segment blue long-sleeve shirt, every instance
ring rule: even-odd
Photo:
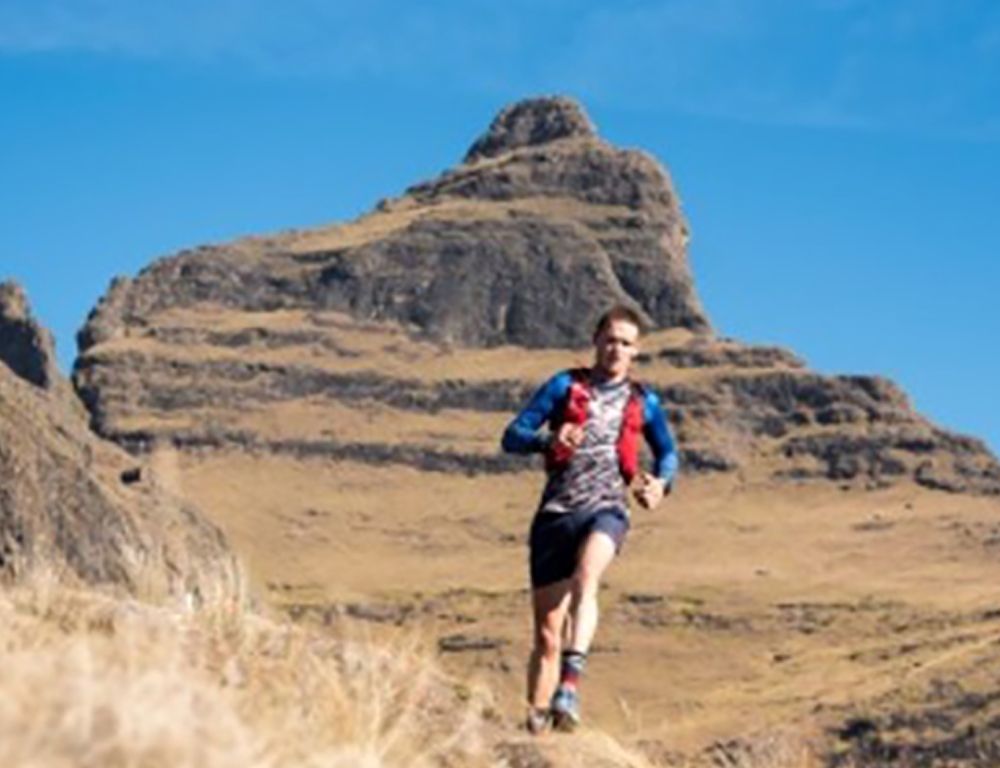
[[[573,380],[570,371],[562,371],[551,378],[536,392],[526,406],[510,423],[505,430],[501,444],[505,452],[524,454],[547,451],[551,438],[551,433],[541,431],[546,422],[551,426],[556,410],[568,395]],[[678,467],[678,457],[673,438],[665,419],[660,399],[654,390],[643,388],[643,435],[653,454],[652,474],[668,486],[672,483]]]

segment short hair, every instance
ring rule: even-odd
[[[641,335],[645,330],[643,322],[638,312],[630,307],[622,304],[616,304],[604,312],[600,317],[595,325],[593,337],[595,338],[610,325],[613,321],[626,321],[634,325],[639,331]]]

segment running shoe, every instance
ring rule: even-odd
[[[573,731],[580,724],[579,697],[575,689],[560,685],[556,690],[551,703],[551,708],[553,727],[557,730],[565,732]]]
[[[525,723],[526,730],[533,735],[540,735],[550,728],[552,724],[552,719],[550,711],[546,709],[531,707],[527,715]]]

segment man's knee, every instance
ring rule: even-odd
[[[572,578],[572,588],[577,599],[582,596],[589,596],[597,593],[601,576],[614,557],[615,551],[615,543],[608,534],[595,534],[577,565]]]
[[[600,579],[606,567],[607,562],[595,562],[585,557],[579,563],[573,575],[572,582],[572,588],[576,597],[595,595],[599,588]]]
[[[576,601],[597,595],[599,587],[599,573],[596,572],[581,565],[574,574],[572,584],[573,593]]]
[[[551,660],[559,657],[561,641],[559,629],[548,625],[544,625],[535,632],[535,643],[534,652],[539,658]]]

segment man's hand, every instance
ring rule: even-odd
[[[584,427],[578,424],[564,423],[559,428],[555,436],[554,445],[574,449],[580,446],[584,438]]]
[[[659,505],[665,494],[665,490],[663,481],[647,472],[642,472],[639,479],[639,484],[634,492],[634,496],[637,502],[645,509],[653,509]]]

